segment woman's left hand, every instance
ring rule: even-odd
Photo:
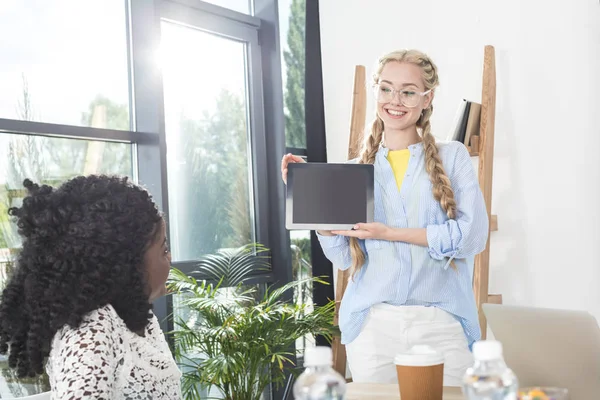
[[[360,223],[355,225],[353,230],[332,231],[333,234],[351,237],[355,237],[361,239],[368,239],[389,240],[390,235],[393,228],[391,228],[384,224],[377,222],[371,223]]]

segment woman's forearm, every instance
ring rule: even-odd
[[[427,238],[427,228],[390,228],[387,240],[392,241],[397,241],[404,242],[425,247],[429,246]]]

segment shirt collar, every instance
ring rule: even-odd
[[[416,155],[420,154],[423,150],[423,143],[422,141],[415,144],[408,146],[410,153]],[[381,157],[385,158],[388,156],[389,150],[387,147],[383,146],[381,143],[379,149],[377,153],[377,157]]]

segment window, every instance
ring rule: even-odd
[[[132,144],[123,142],[101,140],[104,133],[112,140],[115,132],[108,133],[102,130],[130,130],[129,80],[125,1],[119,0],[91,0],[84,3],[76,0],[58,0],[51,2],[36,2],[35,6],[27,2],[10,0],[4,3],[0,17],[0,37],[12,39],[0,42],[0,117],[4,120],[0,129],[0,288],[6,279],[15,253],[20,246],[16,228],[7,215],[8,208],[19,205],[24,193],[22,183],[25,178],[43,184],[57,185],[77,175],[98,173],[134,175]],[[94,132],[83,128],[79,129],[73,126],[97,128]],[[80,140],[84,137],[96,139]]]
[[[305,4],[305,0],[278,0],[279,11],[280,36],[284,98],[285,130],[287,152],[306,157],[305,96]],[[310,231],[291,231],[290,235],[292,262],[292,275],[294,280],[304,279],[312,276],[312,265]],[[294,302],[313,304],[313,290],[312,285],[304,285],[296,289],[294,296]],[[297,348],[301,351],[315,340],[311,337],[305,337],[297,341]]]
[[[224,247],[238,247],[255,241],[253,202],[253,192],[251,188],[251,171],[249,161],[252,157],[249,145],[250,135],[248,122],[246,48],[245,43],[224,38],[192,28],[163,21],[161,49],[164,88],[167,149],[167,166],[169,185],[169,215],[173,261],[193,260]]]
[[[271,76],[280,76],[281,63],[275,51],[279,39],[269,33],[277,25],[277,0],[86,0],[27,1],[5,0],[0,15],[0,36],[11,40],[0,41],[0,169],[0,287],[10,273],[15,252],[20,246],[14,225],[8,220],[7,209],[20,203],[23,194],[23,178],[54,185],[80,174],[101,173],[130,175],[147,188],[168,219],[169,239],[173,249],[173,266],[190,273],[199,257],[219,249],[257,242],[270,247],[273,270],[253,275],[251,284],[263,289],[270,283],[284,284],[292,279],[290,249],[282,222],[283,208],[281,201],[283,188],[271,179],[278,169],[280,153],[284,149],[282,86]],[[164,297],[156,301],[153,309],[165,331],[173,329],[172,303],[180,300]],[[13,395],[35,394],[41,388],[20,383],[9,389]],[[0,398],[6,387],[0,359]],[[184,312],[174,317],[187,318]]]
[[[295,281],[313,277],[312,264],[310,231],[290,231],[292,263],[292,276]],[[293,301],[297,304],[308,304],[308,310],[312,310],[313,302],[313,285],[308,282],[295,288]],[[303,354],[305,348],[315,344],[313,335],[308,335],[301,338],[297,339],[296,344],[297,351]]]
[[[129,130],[129,92],[126,29],[126,13],[124,0],[80,0],[29,1],[7,0],[2,2],[0,17],[0,51],[2,62],[0,66],[0,118]],[[109,118],[103,120],[91,118],[98,107],[105,107]]]
[[[288,273],[289,266],[276,260],[283,258],[283,250],[289,258],[289,248],[278,248],[276,242],[284,236],[284,230],[271,224],[271,219],[277,212],[277,204],[272,204],[273,193],[278,187],[268,178],[268,164],[280,156],[267,157],[267,146],[281,138],[273,138],[281,131],[273,132],[267,141],[267,122],[282,118],[282,103],[264,111],[269,101],[281,88],[263,80],[262,63],[269,52],[269,43],[258,44],[261,21],[256,17],[245,16],[240,21],[232,19],[230,14],[197,7],[193,8],[172,2],[162,2],[159,14],[161,21],[160,60],[163,81],[169,226],[174,267],[188,273],[196,269],[196,260],[224,248],[239,247],[256,241],[271,249],[273,271],[286,269]],[[172,299],[172,319],[193,324],[195,315],[180,307],[181,298],[175,295]],[[263,288],[275,278],[272,271],[255,271],[252,284]],[[184,350],[186,356],[194,359],[204,357],[195,350]],[[279,74],[279,60],[273,57]],[[272,170],[278,169],[277,163]]]
[[[279,7],[280,39],[282,54],[282,74],[284,93],[286,147],[294,149],[306,149],[305,109],[305,11],[305,0],[278,0]],[[306,155],[297,151],[297,155]]]

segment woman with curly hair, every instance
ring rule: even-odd
[[[180,374],[152,309],[151,302],[166,293],[165,283],[170,269],[170,254],[166,241],[165,222],[149,193],[124,177],[82,176],[71,179],[57,189],[25,180],[24,185],[29,192],[21,207],[9,209],[9,214],[15,218],[24,243],[17,260],[17,267],[2,294],[0,301],[0,354],[9,354],[9,366],[17,369],[19,376],[35,376],[42,373],[45,367],[49,376],[53,399],[180,399]]]

